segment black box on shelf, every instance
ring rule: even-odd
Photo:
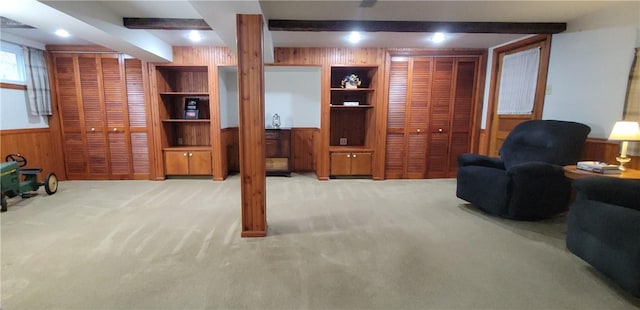
[[[185,98],[184,116],[182,117],[185,119],[198,119],[199,109],[199,98]]]

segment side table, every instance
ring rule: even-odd
[[[576,165],[568,165],[563,167],[565,177],[573,180],[593,176],[610,177],[626,179],[640,179],[640,170],[632,169],[628,169],[624,171],[620,174],[604,174],[598,173],[577,169]]]

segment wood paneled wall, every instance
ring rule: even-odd
[[[581,160],[590,160],[601,161],[613,164],[618,164],[616,158],[620,153],[620,143],[609,141],[605,139],[589,138],[586,142],[585,147],[582,153]],[[632,158],[631,162],[625,164],[625,167],[635,169],[640,169],[640,156],[629,156]]]
[[[223,164],[224,169],[228,172],[239,172],[240,168],[239,155],[239,144],[238,127],[233,127],[231,128],[225,128],[221,130],[223,153]]]
[[[291,151],[292,161],[292,171],[297,172],[310,172],[315,171],[317,154],[316,141],[319,135],[320,131],[318,128],[292,128],[292,147]]]
[[[292,165],[291,170],[294,172],[311,172],[315,171],[317,153],[316,148],[316,141],[320,131],[318,128],[291,128],[292,137],[291,146]],[[239,158],[239,146],[238,127],[222,129],[222,138],[225,158],[222,160],[227,163],[226,168],[229,173],[239,172],[240,167]]]
[[[330,99],[331,77],[331,65],[373,65],[378,66],[378,72],[384,72],[385,58],[385,49],[379,48],[285,48],[274,48],[274,64],[285,65],[312,65],[321,66],[321,110],[321,129],[318,133],[316,141],[316,174],[320,180],[329,180],[330,168],[329,148],[330,142],[330,107],[329,103]],[[383,156],[378,156],[385,151],[378,146],[383,146],[385,137],[377,132],[373,139],[373,179],[383,179],[384,168]],[[377,103],[382,101],[382,91],[376,91]],[[381,109],[375,111],[377,119],[384,115]]]
[[[9,154],[21,154],[28,160],[26,168],[42,168],[41,180],[48,173],[53,172],[61,180],[66,179],[63,155],[60,148],[54,146],[59,144],[54,143],[57,139],[49,128],[43,128],[41,129],[32,129],[6,130],[0,131],[0,152],[2,162],[4,162],[4,157]]]

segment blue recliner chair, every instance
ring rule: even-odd
[[[575,164],[579,158],[590,130],[587,125],[575,122],[551,120],[530,120],[517,125],[506,138],[499,152],[501,158],[496,158],[473,154],[463,154],[458,157],[457,188],[456,193],[458,197],[491,214],[503,217],[520,220],[535,220],[551,217],[567,209],[571,193],[571,183],[564,177],[563,165]]]
[[[570,207],[567,222],[567,236],[566,245],[570,251],[591,265],[597,270],[636,296],[640,298],[640,181],[605,177],[591,177],[574,181],[573,185],[576,190],[576,200]]]

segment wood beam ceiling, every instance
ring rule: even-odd
[[[123,23],[126,28],[133,29],[162,30],[211,30],[212,28],[202,19],[191,19],[169,18],[139,18],[123,17]]]
[[[418,21],[369,21],[335,20],[278,20],[272,19],[268,21],[269,30],[274,31],[304,31],[308,32],[331,31],[351,31],[376,32],[436,32],[459,33],[490,33],[513,34],[553,34],[565,31],[567,27],[566,23],[530,23],[508,22],[440,22]]]

